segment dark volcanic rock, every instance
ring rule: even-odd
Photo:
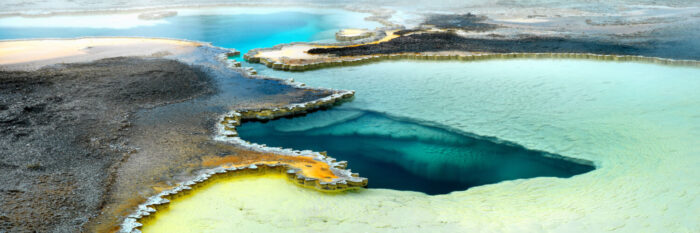
[[[484,23],[484,21],[488,18],[484,16],[479,16],[469,13],[465,14],[437,14],[429,15],[426,19],[421,25],[432,25],[438,28],[448,29],[453,28],[460,29],[468,31],[487,31],[492,30],[498,28],[498,25],[494,24]]]
[[[130,131],[131,114],[141,108],[147,108],[188,99],[204,94],[213,92],[214,88],[208,76],[202,70],[172,60],[129,58],[111,58],[90,63],[65,65],[28,72],[16,72],[0,71],[0,165],[0,232],[77,232],[89,219],[100,212],[113,178],[112,174],[118,165],[133,149],[128,146]]]
[[[340,56],[383,54],[409,52],[465,51],[474,52],[492,52],[499,53],[518,52],[547,53],[551,52],[576,53],[616,54],[627,55],[639,54],[644,52],[644,47],[628,45],[609,43],[598,41],[590,41],[578,39],[534,37],[519,39],[483,39],[467,38],[459,36],[453,33],[418,33],[399,37],[389,41],[377,44],[370,44],[352,47],[326,48],[315,48],[307,51],[312,54],[334,54]]]

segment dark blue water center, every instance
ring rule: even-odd
[[[529,150],[521,146],[492,139],[470,135],[444,128],[431,126],[407,119],[398,119],[380,113],[361,110],[339,108],[317,112],[304,116],[275,120],[267,122],[247,122],[238,128],[239,133],[243,139],[272,146],[320,151],[327,151],[329,155],[339,160],[347,160],[352,171],[369,178],[369,188],[382,188],[417,191],[429,194],[443,194],[481,185],[496,183],[501,181],[545,176],[554,177],[569,177],[590,171],[595,168],[587,161],[568,159],[561,156],[545,152]]]

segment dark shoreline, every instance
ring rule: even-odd
[[[695,38],[697,26],[691,24],[683,26],[676,25],[659,28],[642,33],[632,34],[573,34],[561,33],[557,35],[544,35],[528,32],[513,33],[509,36],[504,35],[502,29],[512,27],[488,21],[485,15],[465,14],[429,14],[419,27],[400,30],[395,33],[398,37],[385,42],[374,44],[366,44],[358,46],[345,46],[330,48],[315,48],[308,50],[309,54],[330,54],[338,56],[354,56],[388,54],[456,51],[490,53],[587,53],[605,55],[627,55],[666,58],[678,60],[700,60],[700,52],[697,47]],[[483,35],[469,35],[478,31]],[[466,33],[460,35],[457,31]]]
[[[450,32],[440,33],[420,33],[405,35],[383,43],[356,46],[332,48],[314,48],[307,52],[311,54],[331,54],[339,56],[355,56],[381,54],[410,53],[454,51],[497,53],[588,53],[608,55],[637,55],[678,59],[689,59],[700,60],[700,55],[691,51],[686,54],[668,53],[659,54],[661,45],[652,42],[644,43],[615,43],[598,40],[574,39],[555,37],[528,37],[520,39],[494,39],[466,38]]]
[[[133,120],[133,115],[137,110],[178,102],[213,93],[216,89],[210,76],[200,68],[171,60],[118,57],[92,62],[53,66],[34,71],[0,71],[0,128],[3,133],[0,137],[0,174],[0,203],[4,204],[0,211],[0,231],[17,232],[29,231],[42,232],[78,232],[93,217],[99,214],[107,200],[114,174],[120,163],[136,150],[128,145],[133,132],[129,131]]]

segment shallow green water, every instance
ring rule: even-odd
[[[518,59],[469,62],[444,62],[390,61],[360,66],[334,68],[298,73],[286,73],[264,70],[266,74],[289,77],[312,86],[357,90],[353,101],[325,112],[317,118],[311,113],[303,123],[320,127],[330,120],[322,115],[339,115],[344,111],[363,110],[388,114],[422,124],[442,126],[463,134],[494,138],[522,145],[528,149],[553,153],[568,157],[590,160],[600,166],[612,168],[617,167],[634,166],[658,160],[658,156],[688,156],[686,150],[661,142],[669,139],[653,139],[655,128],[665,126],[679,134],[700,135],[700,128],[695,123],[700,112],[700,72],[698,68],[665,66],[648,64],[591,61],[587,60]],[[329,136],[346,133],[353,136],[382,135],[394,137],[410,133],[415,124],[407,124],[394,118],[383,118],[384,123],[361,125],[337,116],[338,124],[328,128],[338,132],[326,131]],[[447,173],[447,169],[435,168],[432,173],[414,161],[455,164],[451,159],[459,158],[460,152],[467,158],[469,153],[443,150],[415,152],[416,157],[398,156],[394,164],[400,164],[414,173],[435,178]],[[393,151],[414,152],[404,144],[395,143]],[[375,152],[361,151],[362,156],[383,157]],[[455,137],[441,137],[440,140],[455,141]],[[241,136],[246,139],[248,131],[244,126]],[[672,140],[695,140],[691,136]],[[352,159],[348,159],[351,169],[355,164]],[[318,133],[319,129],[312,129],[308,133]],[[296,143],[311,146],[312,142]],[[368,174],[371,182],[377,179]],[[615,173],[623,170],[605,170]],[[253,138],[260,133],[250,133]],[[424,145],[427,149],[435,145]]]
[[[696,116],[698,110],[691,107],[700,104],[700,68],[676,67],[637,63],[604,62],[584,60],[517,59],[468,62],[449,62],[390,61],[351,67],[332,68],[300,73],[283,73],[263,69],[262,73],[293,78],[310,86],[357,90],[355,99],[342,107],[369,110],[447,126],[461,131],[518,143],[528,148],[569,156],[600,161],[600,156],[615,156],[603,153],[607,148],[591,148],[597,137],[603,136],[624,147],[631,138],[619,136],[627,133],[615,131],[619,126],[646,123],[652,118],[662,122],[670,120],[676,122],[677,118],[668,117],[676,111],[688,111],[683,115]],[[587,128],[591,125],[608,128],[605,135],[595,134]],[[697,134],[700,130],[697,125],[689,125],[687,129]]]

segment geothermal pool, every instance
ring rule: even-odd
[[[320,111],[298,118],[277,120],[266,123],[248,122],[239,128],[242,139],[270,145],[330,152],[330,156],[348,160],[350,169],[370,178],[370,189],[330,194],[296,186],[282,177],[270,176],[216,181],[189,196],[176,200],[143,228],[144,232],[263,231],[306,232],[333,229],[339,231],[452,231],[586,231],[615,230],[630,232],[691,231],[689,227],[697,226],[699,186],[700,142],[700,69],[629,62],[607,62],[584,60],[517,59],[465,62],[395,61],[294,73],[275,71],[256,66],[261,74],[284,78],[292,78],[309,86],[357,90],[355,100],[325,111]],[[156,20],[138,20],[136,13],[105,16],[62,16],[30,18],[8,17],[0,19],[0,39],[94,36],[151,36],[199,40],[244,51],[296,41],[331,41],[336,29],[355,27],[373,28],[380,25],[362,20],[367,14],[318,10],[178,10],[178,16]],[[238,87],[223,79],[216,81],[222,91],[211,98],[169,106],[140,116],[145,122],[161,120],[160,116],[201,111],[226,112],[229,92],[259,88],[259,94],[284,93],[285,87],[267,87],[275,81],[265,81],[254,87]]]
[[[156,216],[156,220],[146,225],[144,232],[165,232],[177,224],[180,231],[252,229],[282,230],[290,232],[305,232],[332,228],[359,231],[398,231],[418,229],[432,231],[527,231],[604,229],[630,232],[653,229],[671,229],[686,231],[695,224],[694,213],[699,207],[693,199],[700,191],[697,179],[700,149],[696,146],[700,137],[700,78],[700,69],[629,62],[606,62],[585,60],[518,59],[469,62],[431,62],[399,61],[285,74],[308,85],[357,90],[356,99],[327,111],[311,113],[297,121],[285,119],[266,123],[247,123],[242,126],[241,138],[254,138],[273,130],[304,133],[293,141],[312,146],[307,137],[319,134],[328,140],[355,140],[341,137],[388,136],[398,140],[403,137],[421,140],[462,140],[467,136],[473,138],[490,138],[489,143],[512,143],[522,146],[521,152],[538,151],[594,162],[597,169],[565,179],[552,177],[510,180],[431,197],[425,193],[372,188],[340,194],[327,194],[299,187],[281,178],[265,177],[216,182],[195,194],[172,203],[169,210]],[[453,154],[436,153],[429,156],[402,155],[405,164],[440,162]],[[379,146],[401,152],[406,145],[390,141]],[[392,153],[373,154],[368,155],[390,161]],[[434,171],[417,169],[420,176],[439,175]],[[349,168],[356,164],[350,158]]]
[[[540,176],[568,177],[590,171],[594,168],[588,161],[578,161],[545,152],[527,150],[520,146],[492,139],[461,133],[457,130],[432,126],[408,119],[400,119],[372,111],[342,108],[313,113],[302,117],[274,120],[268,123],[245,123],[236,129],[244,140],[266,144],[270,146],[325,151],[336,159],[350,161],[350,168],[370,180],[369,188],[383,188],[418,191],[430,194],[443,194],[455,191],[462,191],[475,186],[522,178],[530,178]]]

